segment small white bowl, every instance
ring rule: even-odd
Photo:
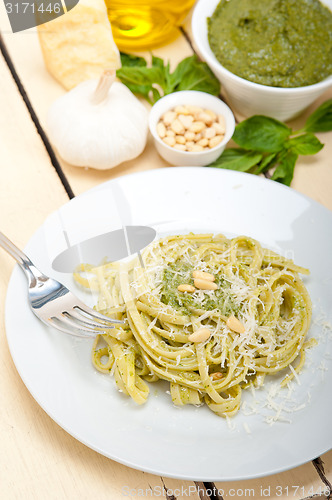
[[[194,9],[192,20],[192,32],[195,45],[200,55],[206,62],[222,84],[232,107],[242,115],[246,117],[256,114],[261,114],[269,116],[279,120],[284,121],[291,119],[298,115],[311,104],[326,90],[332,86],[332,76],[318,83],[308,86],[292,88],[283,88],[267,86],[259,84],[249,81],[237,76],[222,66],[216,58],[210,47],[208,39],[207,18],[211,16],[216,8],[220,0],[199,0]],[[332,0],[322,0],[323,4],[332,9]]]
[[[150,112],[149,119],[149,128],[154,140],[157,151],[166,161],[173,165],[190,166],[202,166],[210,164],[218,158],[221,154],[234,133],[235,125],[235,121],[233,113],[227,105],[217,97],[207,93],[198,91],[179,91],[167,95],[163,97],[154,104]],[[224,139],[214,148],[200,152],[195,152],[179,151],[168,145],[159,137],[156,128],[161,117],[165,112],[174,108],[180,105],[193,105],[212,110],[216,113],[224,116],[226,125],[226,131]]]

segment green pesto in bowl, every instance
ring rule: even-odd
[[[332,12],[318,0],[221,0],[213,14],[208,20],[208,38],[211,49],[219,62],[227,69],[236,75],[253,82],[269,86],[290,88],[311,85],[319,82],[332,74]]]

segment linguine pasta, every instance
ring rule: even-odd
[[[169,381],[172,400],[175,405],[193,404],[199,405],[204,403],[219,416],[231,417],[240,409],[242,391],[251,385],[262,386],[265,375],[273,375],[290,366],[290,372],[280,383],[285,386],[301,369],[305,361],[305,351],[314,341],[305,341],[311,318],[311,301],[299,274],[309,274],[309,271],[273,252],[264,248],[254,239],[244,236],[228,239],[224,235],[200,234],[167,236],[150,244],[142,253],[144,268],[137,258],[128,263],[107,263],[97,267],[82,265],[74,272],[75,281],[98,292],[97,310],[110,317],[127,320],[125,324],[97,336],[92,349],[92,362],[99,371],[113,374],[119,390],[130,396],[139,404],[145,403],[149,393],[149,383],[161,379]],[[208,273],[214,285],[208,289],[198,287],[193,274],[196,271]],[[193,341],[198,334],[204,330],[206,339]],[[182,291],[181,285],[190,285],[192,292]]]

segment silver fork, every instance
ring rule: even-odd
[[[35,315],[48,326],[52,326],[63,332],[77,336],[94,338],[97,334],[102,333],[111,328],[116,324],[122,324],[125,322],[118,320],[109,318],[88,307],[63,285],[58,281],[48,277],[38,270],[27,256],[18,248],[0,231],[0,246],[10,254],[18,263],[26,275],[29,284],[28,293],[31,308]]]

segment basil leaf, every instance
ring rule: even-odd
[[[257,166],[254,172],[253,173],[257,175],[264,172],[265,171],[272,167],[277,161],[277,153],[272,153],[266,155]]]
[[[195,56],[191,56],[184,59],[178,64],[173,73],[168,72],[168,92],[166,93],[170,93],[179,85],[180,85],[182,77],[189,71],[190,73],[190,69],[197,58],[197,56],[193,55]]]
[[[153,89],[153,88],[150,84],[144,85],[136,84],[132,82],[129,82],[124,79],[121,79],[122,83],[123,83],[135,94],[143,97],[152,105],[156,101],[153,101],[150,97],[150,93]]]
[[[313,133],[306,133],[296,137],[292,138],[285,143],[285,147],[290,148],[291,150],[299,155],[312,155],[318,153],[324,146]]]
[[[123,78],[127,80],[128,82],[137,84],[142,85],[146,84],[150,84],[151,87],[153,83],[163,85],[164,81],[164,76],[163,72],[161,68],[157,66],[151,67],[124,67],[117,70],[117,75],[119,74],[121,79]]]
[[[237,125],[232,139],[241,147],[250,150],[255,150],[261,152],[265,152],[272,153],[280,151],[283,147],[285,141],[291,133],[291,129],[281,122],[272,118],[259,115],[255,115],[245,120]]]
[[[213,167],[227,169],[236,170],[245,172],[251,169],[255,165],[262,159],[262,154],[244,150],[239,148],[230,148],[225,150],[222,154],[216,161],[209,165],[209,167]]]
[[[152,56],[152,66],[157,67],[159,67],[163,72],[164,70],[164,63],[163,59],[160,58],[153,55]]]
[[[320,106],[310,115],[305,124],[303,131],[312,132],[327,132],[332,130],[332,99],[329,99]]]
[[[126,67],[126,66],[117,70],[117,76],[133,93],[141,95],[144,97],[152,104],[153,102],[150,97],[150,93],[152,90],[154,83],[158,84],[162,86],[165,84],[165,80],[163,72],[160,68],[156,66],[148,68],[149,67]]]
[[[174,87],[174,91],[191,90],[206,92],[217,96],[220,91],[220,83],[206,63],[199,61],[196,55],[194,55],[179,63],[179,64],[172,76],[177,85]]]
[[[290,150],[285,152],[282,156],[278,165],[271,178],[273,180],[275,180],[289,186],[292,180],[294,171],[295,164],[298,158],[298,154]]]
[[[164,95],[181,90],[197,90],[210,93],[214,95],[218,95],[220,90],[220,82],[214,75],[206,63],[199,61],[196,55],[188,57],[179,63],[173,73],[170,72],[170,63],[165,64],[163,59],[152,55],[152,67],[147,67],[145,58],[121,53],[122,67],[117,72],[117,77],[132,91],[143,96],[152,104],[161,97],[160,93],[153,90],[155,84],[160,86]]]
[[[151,92],[152,90],[153,101],[154,103],[158,101],[161,97],[160,93],[157,88],[153,87],[152,86]]]
[[[122,67],[125,66],[133,67],[134,66],[147,66],[147,64],[146,60],[142,57],[137,56],[121,52],[120,55]]]
[[[169,61],[165,67],[165,86],[163,90],[164,90],[165,95],[166,95],[173,92],[176,86],[176,84],[173,80],[173,77],[171,73],[170,72],[170,64]]]

